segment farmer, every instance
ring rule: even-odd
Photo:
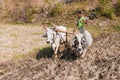
[[[78,14],[77,21],[77,26],[76,24],[75,28],[73,32],[75,32],[75,33],[79,31],[82,35],[84,32],[84,25],[87,24],[87,21],[84,16],[83,16],[81,11],[78,11],[78,12],[77,16]]]

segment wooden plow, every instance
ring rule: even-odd
[[[74,33],[61,31],[62,30],[56,30],[56,32],[59,32],[66,33],[66,39],[64,43],[65,45],[66,53],[69,53],[69,50],[70,46],[68,46],[68,36],[72,35],[73,37],[74,35]]]

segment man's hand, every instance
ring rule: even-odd
[[[85,22],[83,23],[87,24],[87,20],[80,20],[80,22]]]

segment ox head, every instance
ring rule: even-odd
[[[51,44],[52,42],[53,44],[54,40],[55,32],[53,28],[48,28],[44,27],[44,28],[46,32],[45,31],[45,35],[47,38],[46,43],[50,44],[49,43]]]
[[[72,46],[73,47],[80,53],[82,53],[83,52],[82,43],[83,34],[76,34],[74,38],[74,40]]]

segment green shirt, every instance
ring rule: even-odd
[[[84,24],[86,23],[82,22],[80,22],[86,19],[83,17],[79,18],[81,19],[77,19],[77,23],[78,29],[79,30],[82,28],[84,28]]]

